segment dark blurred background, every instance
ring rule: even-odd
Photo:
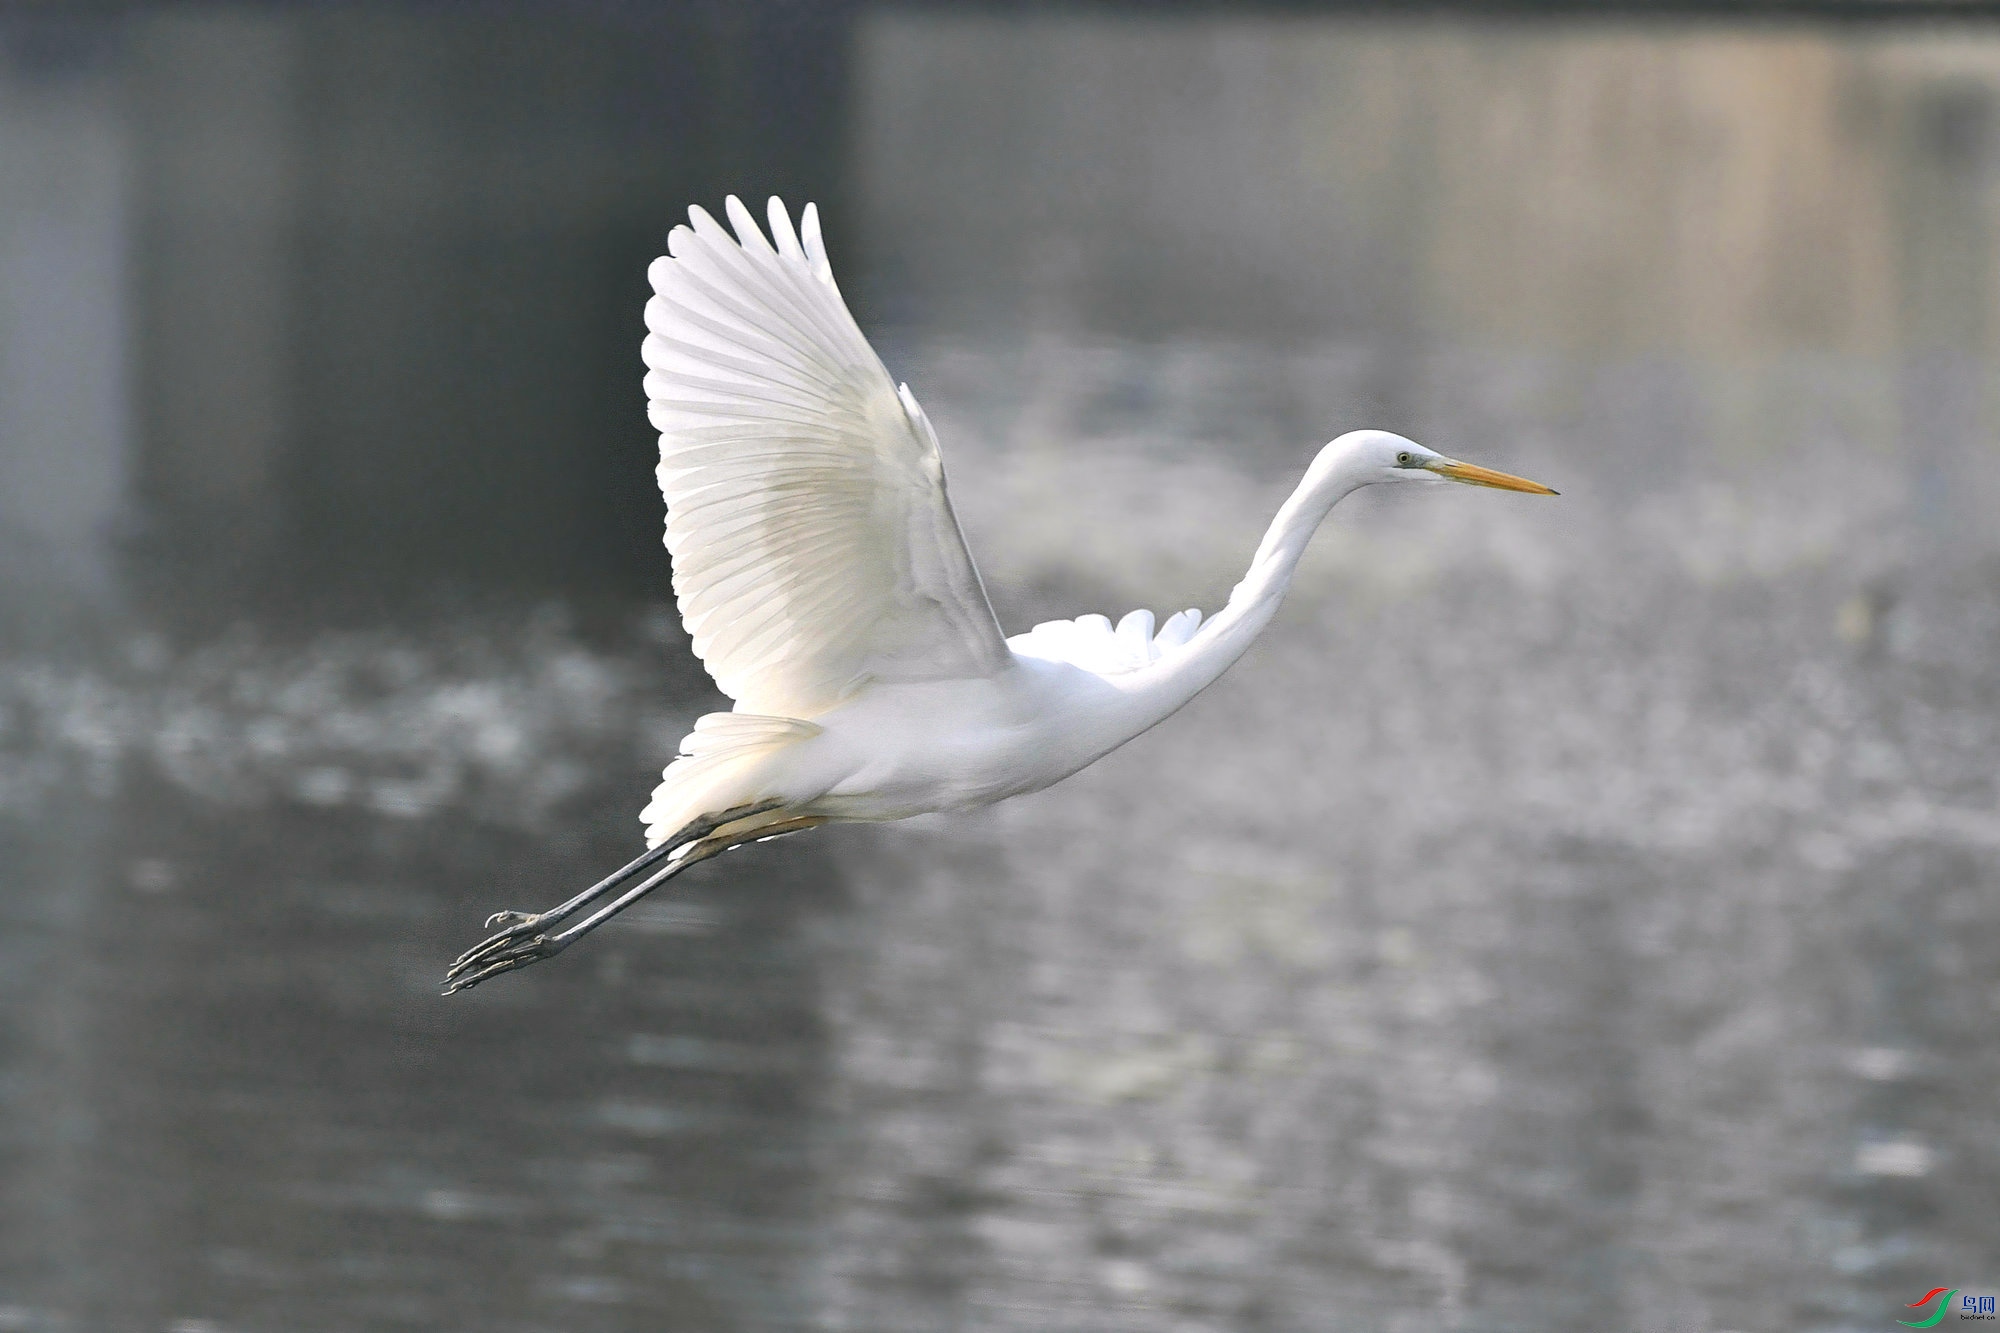
[[[2000,20],[1957,5],[1608,6],[576,4],[208,4],[0,9],[0,983],[0,1331],[835,1329],[1880,1330],[1931,1287],[2000,1290],[2000,543],[2000,309]],[[686,207],[736,193],[820,202],[835,269],[863,327],[938,423],[968,536],[1009,630],[1055,615],[1220,605],[1276,505],[1326,438],[1368,424],[1557,485],[1563,497],[1362,494],[1336,512],[1264,644],[1183,715],[1068,783],[977,816],[816,834],[727,858],[550,965],[444,1001],[437,980],[489,911],[549,905],[636,851],[644,794],[694,716],[719,706],[672,613],[638,355],[646,266]]]

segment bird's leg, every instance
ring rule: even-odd
[[[469,988],[493,976],[551,957],[691,866],[733,848],[825,824],[822,816],[804,816],[746,829],[734,829],[693,842],[677,844],[684,850],[664,867],[589,916],[554,935],[537,933],[525,939],[515,932],[503,932],[461,957],[447,973],[445,994]],[[707,821],[710,832],[748,817],[740,811],[730,812],[725,824]]]
[[[693,820],[676,833],[609,876],[569,900],[543,913],[530,913],[508,910],[495,913],[485,921],[486,928],[505,927],[453,961],[453,972],[470,965],[492,951],[562,921],[635,876],[647,870],[689,844],[698,842],[727,824],[776,809],[782,802],[774,800],[742,806]]]

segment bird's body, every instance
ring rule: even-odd
[[[768,798],[782,799],[786,810],[835,820],[891,821],[926,813],[965,811],[1052,786],[1164,719],[1194,696],[1190,679],[1173,662],[1107,675],[1064,661],[1018,653],[1002,670],[985,677],[885,685],[865,692],[806,722],[811,730],[779,731],[761,743],[761,755],[742,770],[683,791],[670,774],[660,790],[672,803],[649,807],[649,827],[656,840],[676,831],[697,809],[724,809]]]
[[[997,623],[952,509],[936,435],[908,386],[895,387],[839,297],[809,204],[797,234],[781,203],[771,200],[769,240],[732,196],[733,238],[699,208],[653,267],[644,352],[650,418],[661,433],[660,472],[677,600],[694,648],[735,709],[701,717],[645,809],[649,852],[551,913],[498,913],[503,930],[460,958],[447,978],[454,990],[552,955],[674,874],[731,846],[836,821],[884,821],[971,809],[1051,786],[1174,714],[1237,660],[1274,616],[1313,533],[1340,498],[1372,482],[1450,480],[1548,494],[1547,487],[1445,458],[1387,431],[1355,431],[1324,446],[1276,517],[1224,609],[1205,621],[1192,609],[1169,617],[1156,633],[1151,612],[1050,622],[1008,639]],[[546,931],[619,889],[614,902],[555,934]]]
[[[788,811],[835,820],[881,822],[927,813],[968,810],[1046,787],[1083,767],[1119,742],[1109,737],[1122,696],[1091,673],[1063,664],[1024,659],[991,677],[889,685],[869,691],[811,721],[811,732],[773,743],[751,770],[723,779],[699,793],[689,792],[651,828],[661,838],[678,828],[682,810],[700,807],[723,809],[776,797]]]

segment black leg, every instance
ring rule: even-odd
[[[689,844],[696,843],[728,823],[776,809],[782,803],[775,800],[738,807],[692,821],[673,836],[573,898],[545,912],[532,914],[509,910],[493,914],[485,923],[488,928],[504,927],[456,959],[447,974],[448,982],[515,942],[540,934],[547,927],[556,925],[629,880],[655,866]],[[656,876],[652,883],[663,882],[665,876]],[[464,986],[453,985],[445,993]]]
[[[678,844],[667,842],[651,848],[600,882],[560,905],[541,913],[526,913],[514,910],[503,910],[492,914],[484,923],[486,928],[507,927],[508,931],[558,922],[584,907],[619,884],[644,871],[672,854]]]
[[[551,942],[559,950],[625,909],[692,864],[711,858],[727,850],[750,843],[767,841],[785,834],[819,826],[826,821],[820,817],[801,817],[761,827],[748,835],[727,840],[712,839],[693,847],[668,870],[642,883],[587,918],[552,937]]]
[[[550,958],[689,867],[732,848],[824,824],[824,817],[807,816],[783,821],[725,838],[710,837],[687,848],[684,853],[601,909],[581,921],[553,935],[538,933],[527,939],[496,937],[457,962],[447,975],[445,994],[467,989],[497,975]]]

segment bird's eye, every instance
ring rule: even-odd
[[[1412,459],[1412,455],[1406,451],[1401,451],[1396,456],[1396,464],[1400,467],[1407,467],[1411,465]]]

